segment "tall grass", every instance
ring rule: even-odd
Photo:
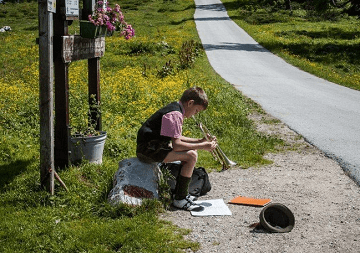
[[[228,156],[244,168],[270,162],[262,158],[264,154],[283,145],[280,140],[257,133],[247,115],[254,111],[262,111],[257,105],[244,97],[215,73],[208,63],[205,54],[198,45],[199,41],[193,20],[194,4],[192,0],[174,1],[150,1],[129,0],[120,2],[127,20],[136,30],[136,38],[127,41],[115,35],[106,39],[106,54],[101,60],[101,93],[103,128],[108,133],[102,165],[82,164],[57,171],[69,189],[68,193],[56,183],[55,196],[50,195],[40,187],[39,158],[38,47],[35,43],[37,36],[37,3],[28,3],[0,5],[0,26],[11,25],[12,31],[0,34],[0,217],[0,252],[7,252],[176,252],[188,248],[195,250],[199,247],[197,243],[185,240],[182,236],[190,232],[158,219],[157,214],[164,210],[160,201],[146,201],[140,208],[125,205],[111,206],[107,203],[107,196],[112,186],[112,178],[120,160],[135,156],[136,133],[142,122],[156,110],[167,103],[178,99],[184,89],[196,85],[204,87],[210,99],[210,108],[199,117],[218,138],[222,148]],[[70,101],[70,122],[73,127],[87,116],[87,61],[78,61],[70,64],[69,71]],[[221,168],[207,152],[200,152],[198,165],[215,170]],[[202,135],[190,119],[184,127],[184,135],[201,137]],[[179,52],[185,47],[192,47],[194,54],[189,55],[194,59],[183,64],[186,57]],[[79,33],[78,21],[69,26],[72,34]]]

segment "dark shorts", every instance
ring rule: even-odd
[[[165,142],[157,140],[153,140],[147,143],[142,143],[137,145],[137,151],[136,151],[138,159],[143,162],[150,163],[159,162],[163,162],[163,160],[167,157],[168,153],[172,151],[172,147],[170,147],[169,142]]]

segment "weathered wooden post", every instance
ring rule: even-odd
[[[98,57],[96,58],[92,58],[88,59],[88,85],[89,101],[89,105],[94,102],[91,97],[93,94],[95,97],[96,102],[100,102],[100,58]],[[88,15],[92,14],[94,10],[94,8],[96,1],[94,0],[84,0],[83,4],[82,17],[83,20],[87,20]],[[99,111],[95,110],[94,109],[91,113],[91,121],[96,124],[96,130],[102,130],[101,116]],[[105,1],[102,2],[106,2],[106,0]]]
[[[75,8],[68,5],[67,7],[67,0],[57,0],[57,11],[54,17],[54,40],[55,42],[54,47],[55,85],[55,168],[62,168],[68,166],[69,158],[69,136],[70,132],[69,123],[69,97],[68,70],[69,64],[62,61],[62,36],[68,35],[68,22],[66,14],[68,9]],[[77,3],[79,1],[73,1]]]
[[[89,105],[90,105],[94,102],[92,96],[93,94],[96,102],[100,102],[100,58],[90,58],[92,59],[88,59],[88,85],[89,101]],[[95,129],[100,131],[102,130],[102,126],[101,117],[100,111],[96,110],[99,108],[95,108],[91,110],[91,114],[90,117],[92,122],[97,124]]]
[[[84,0],[83,2],[83,6],[81,18],[84,20],[87,20],[88,15],[91,15],[93,12],[95,7],[96,1],[94,0]]]
[[[91,95],[95,95],[96,102],[100,102],[100,57],[104,56],[105,46],[105,37],[95,39],[83,38],[78,35],[68,35],[68,27],[74,20],[79,19],[79,4],[78,0],[57,0],[57,12],[54,18],[54,37],[55,89],[55,168],[63,168],[69,165],[70,152],[69,154],[70,136],[69,107],[69,84],[68,75],[70,62],[74,61],[88,59],[88,80],[89,106],[92,102]],[[84,8],[81,18],[86,20],[88,15],[93,13],[95,4],[95,0],[84,0],[83,4]],[[101,130],[101,117],[98,111],[93,111],[91,117],[92,122],[97,121],[96,130]]]
[[[56,178],[60,183],[67,190],[65,185],[56,173],[55,168],[62,168],[69,165],[69,149],[70,136],[69,113],[69,82],[68,78],[69,64],[72,61],[88,59],[88,71],[89,105],[93,102],[90,98],[95,95],[96,102],[100,102],[100,57],[104,56],[105,48],[105,37],[100,38],[90,39],[68,34],[68,26],[75,20],[79,19],[79,0],[38,0],[39,18],[39,72],[40,100],[39,104],[40,110],[40,179],[42,185],[54,195],[54,178]],[[83,13],[84,19],[94,11],[95,0],[84,0],[84,8]],[[95,111],[92,116],[92,120],[97,120],[97,130],[101,130],[101,117],[98,117],[98,112]],[[53,113],[55,103],[55,118]],[[54,83],[55,85],[55,97],[54,94]]]
[[[55,13],[54,2],[47,0],[38,0],[39,34],[39,80],[40,96],[39,100],[40,116],[40,177],[41,185],[45,187],[52,194],[54,194],[54,143],[53,120],[53,82],[54,78],[53,67],[53,11]]]

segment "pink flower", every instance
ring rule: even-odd
[[[117,28],[113,25],[112,24],[112,23],[108,21],[106,24],[107,28],[107,30],[112,31],[113,31]]]
[[[95,10],[93,14],[88,16],[89,21],[96,26],[102,26],[106,25],[108,31],[114,31],[119,28],[121,36],[124,36],[125,39],[131,39],[135,34],[135,32],[131,25],[129,25],[125,22],[124,17],[119,5],[116,3],[114,9],[108,6],[109,2],[108,1],[105,7],[103,1],[98,1]]]

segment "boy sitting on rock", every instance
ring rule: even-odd
[[[194,167],[197,161],[197,150],[200,149],[208,151],[214,150],[217,145],[216,138],[212,136],[211,141],[207,141],[206,138],[196,139],[182,136],[182,127],[184,118],[189,118],[206,109],[208,105],[208,98],[204,91],[198,86],[185,90],[179,102],[173,102],[162,108],[153,114],[142,126],[138,131],[137,142],[137,156],[139,160],[147,163],[160,162],[167,163],[177,161],[181,161],[182,167],[177,181],[173,205],[178,208],[190,211],[202,210],[202,207],[194,203],[195,197],[190,195],[188,190]]]

